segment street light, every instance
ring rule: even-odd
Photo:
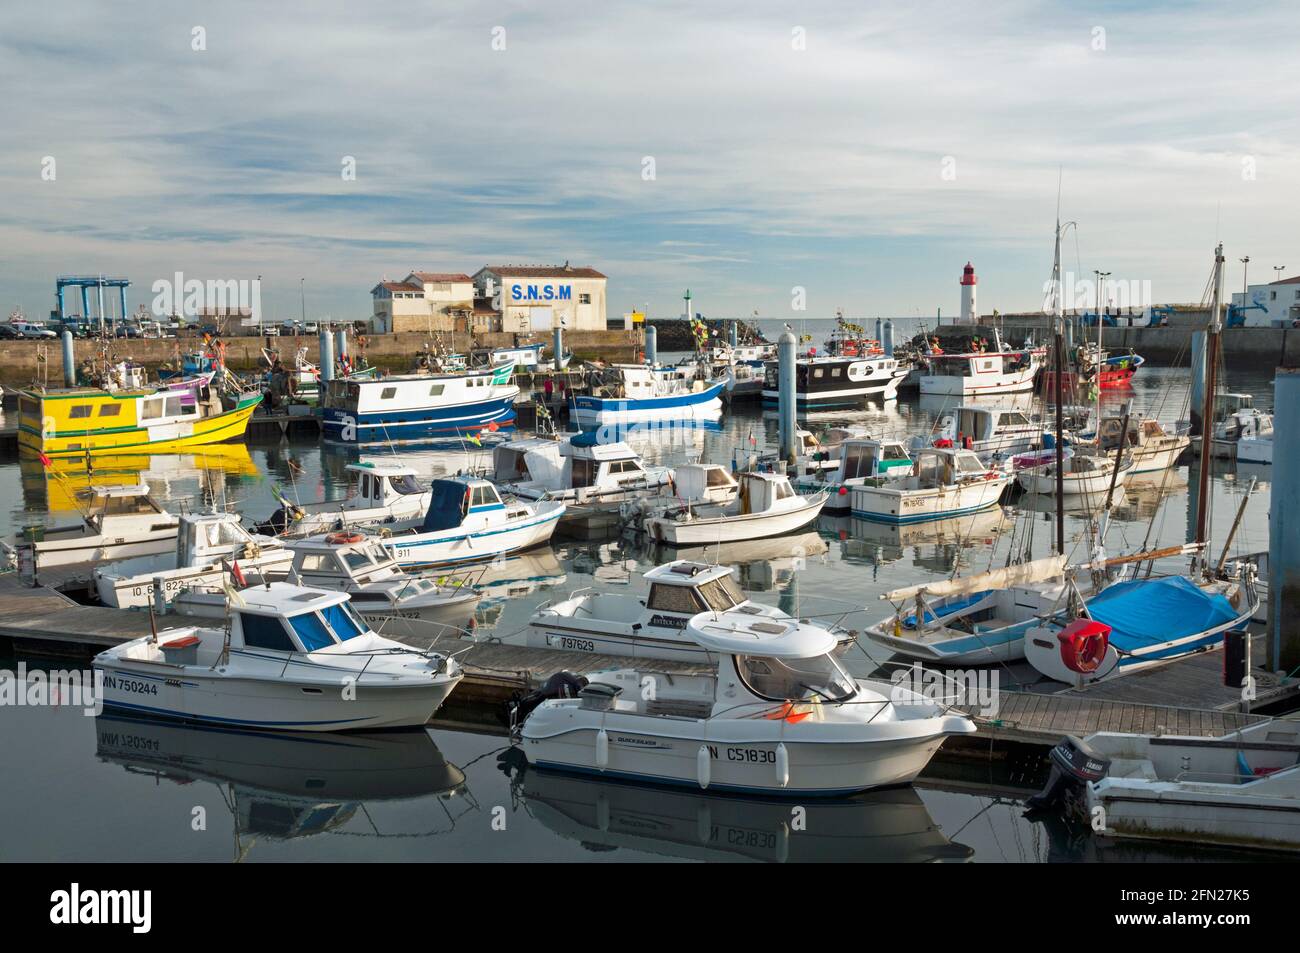
[[[1285,270],[1286,266],[1273,266],[1273,270],[1275,271],[1275,280],[1281,280],[1281,273]]]
[[[1247,305],[1248,289],[1248,279],[1247,281],[1248,265],[1250,261],[1250,256],[1246,256],[1239,259],[1243,265],[1243,306]]]

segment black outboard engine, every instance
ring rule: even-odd
[[[577,697],[580,690],[588,685],[588,679],[584,676],[566,670],[555,673],[546,680],[540,688],[520,697],[513,699],[509,704],[509,717],[512,730],[518,728],[536,708],[546,700]]]
[[[277,536],[285,531],[291,520],[288,510],[283,506],[278,509],[264,522],[255,525],[255,530],[260,534]]]
[[[1026,805],[1030,813],[1042,810],[1064,808],[1069,811],[1081,810],[1086,803],[1086,784],[1100,780],[1107,775],[1111,761],[1076,736],[1068,735],[1050,751],[1051,770],[1043,791],[1027,800]]]

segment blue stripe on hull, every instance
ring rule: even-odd
[[[385,413],[365,413],[354,416],[336,408],[327,408],[322,411],[322,427],[328,439],[359,443],[475,432],[490,423],[506,424],[514,421],[513,398],[507,397],[462,405]],[[354,436],[349,439],[343,436],[350,423]]]
[[[857,510],[852,510],[853,515],[872,522],[891,524],[908,524],[925,522],[944,519],[982,511],[993,508],[1000,501],[1000,497],[984,505],[921,515],[913,517],[896,517],[883,514],[869,513]]]
[[[641,399],[617,398],[600,398],[585,396],[574,397],[574,402],[578,412],[595,413],[623,413],[635,411],[660,410],[693,406],[718,399],[726,382],[721,382],[698,393]]]

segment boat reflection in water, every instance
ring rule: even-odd
[[[479,624],[496,624],[503,608],[511,601],[524,598],[538,592],[565,585],[568,577],[565,569],[551,548],[547,547],[496,558],[490,562],[462,570],[427,574],[442,584],[455,584],[460,581],[473,586],[483,594],[476,610],[476,619]]]
[[[259,478],[259,470],[244,443],[209,445],[185,454],[112,454],[92,457],[88,468],[85,458],[53,458],[48,469],[37,458],[24,456],[19,459],[24,508],[30,512],[44,511],[50,513],[81,511],[85,504],[85,494],[91,486],[131,486],[146,482],[161,500],[178,499],[194,500],[193,481],[199,482],[201,502],[205,504],[222,496],[222,482],[229,479],[251,481]],[[196,501],[192,508],[202,508]]]
[[[871,861],[888,862],[966,861],[974,850],[949,840],[936,825],[919,795],[912,787],[887,788],[843,799],[813,799],[795,807],[787,801],[754,799],[590,779],[527,767],[515,748],[502,755],[503,769],[512,774],[512,791],[522,799],[530,815],[551,830],[597,853],[625,849],[694,860],[725,860],[746,859],[769,862]]]
[[[238,731],[101,715],[96,720],[98,759],[120,765],[130,773],[144,774],[181,785],[207,781],[218,788],[235,821],[236,860],[241,860],[253,844],[242,844],[242,836],[287,840],[340,830],[360,811],[369,817],[364,836],[430,836],[448,831],[456,823],[450,803],[461,798],[473,808],[462,770],[445,760],[426,730],[362,733],[320,734]],[[376,829],[369,809],[379,802],[406,800],[436,796],[445,816],[434,830],[386,834]]]
[[[764,592],[780,589],[789,583],[794,573],[805,568],[807,561],[823,557],[830,551],[827,542],[816,532],[806,532],[774,538],[736,543],[724,543],[715,546],[673,547],[643,540],[639,556],[650,565],[660,565],[680,558],[703,563],[729,565],[736,569],[738,584],[746,591]]]
[[[914,524],[888,524],[852,517],[822,517],[818,524],[819,531],[838,540],[841,561],[852,564],[881,565],[902,559],[909,548],[914,550],[913,565],[928,571],[948,574],[975,552],[986,552],[996,541],[999,534],[1013,525],[1012,517],[999,506],[987,510],[957,517]]]

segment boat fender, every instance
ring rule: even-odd
[[[1096,671],[1106,654],[1111,627],[1091,619],[1080,618],[1066,625],[1057,635],[1062,663],[1071,671],[1082,674],[1089,674]]]
[[[709,751],[707,745],[701,744],[697,753],[697,777],[699,785],[701,789],[708,789],[711,779],[711,760]]]
[[[595,747],[595,759],[597,767],[603,770],[607,767],[609,758],[609,742],[607,733],[605,729],[601,728],[597,733]]]
[[[781,788],[785,788],[789,784],[790,773],[788,752],[783,742],[779,742],[777,746],[775,768],[777,782]]]

